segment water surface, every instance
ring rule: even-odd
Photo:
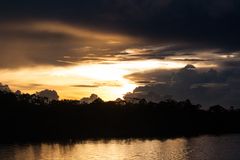
[[[163,140],[141,140],[137,139],[125,140],[112,140],[84,141],[74,144],[47,144],[47,143],[16,145],[0,145],[0,159],[3,160],[240,160],[240,135],[226,135],[224,136],[204,136],[193,138],[182,138]]]

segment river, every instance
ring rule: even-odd
[[[208,135],[191,138],[180,138],[160,140],[159,139],[145,140],[137,139],[115,140],[88,140],[70,144],[62,143],[45,143],[23,144],[0,144],[0,160],[240,160],[240,135],[209,136]]]

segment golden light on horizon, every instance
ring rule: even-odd
[[[159,60],[139,60],[137,61],[118,61],[110,63],[103,64],[99,64],[95,63],[91,64],[87,63],[74,66],[62,67],[45,66],[32,68],[25,68],[14,70],[0,70],[0,74],[2,75],[2,82],[10,85],[13,90],[20,90],[24,92],[33,93],[39,90],[48,88],[56,90],[59,94],[61,99],[69,98],[70,99],[80,99],[81,97],[88,96],[92,93],[95,93],[102,97],[105,100],[113,100],[117,98],[122,98],[125,93],[133,91],[138,85],[134,82],[129,80],[124,77],[133,73],[140,72],[157,69],[174,69],[184,67],[185,63],[174,62]]]

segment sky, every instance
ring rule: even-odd
[[[239,106],[240,87],[240,29],[240,1],[236,0],[103,0],[50,0],[35,1],[31,0],[9,0],[1,2],[0,9],[0,82],[4,84],[8,84],[13,91],[20,90],[25,93],[34,93],[45,89],[56,90],[61,99],[79,99],[95,93],[105,100],[114,100],[118,98],[143,98],[153,101],[157,101],[169,97],[179,100],[190,98],[193,102],[205,105],[221,104],[228,106],[232,105]]]

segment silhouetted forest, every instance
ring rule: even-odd
[[[0,141],[23,141],[46,140],[63,140],[89,138],[142,138],[161,137],[184,136],[192,136],[202,134],[213,134],[236,133],[240,133],[240,110],[233,107],[226,109],[218,105],[210,107],[208,110],[202,110],[200,105],[194,105],[188,100],[178,102],[174,100],[170,99],[156,103],[148,102],[143,99],[136,103],[128,103],[124,101],[115,101],[105,102],[98,98],[90,104],[80,104],[79,101],[70,100],[50,101],[46,98],[39,97],[35,95],[23,94],[17,94],[9,92],[0,92],[0,124],[1,128]]]

